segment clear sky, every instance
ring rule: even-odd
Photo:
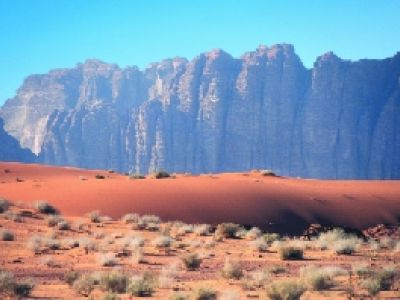
[[[400,50],[400,0],[294,0],[290,1],[280,0],[271,1],[263,0],[111,0],[0,0],[0,105],[8,98],[13,96],[25,77],[34,73],[44,73],[53,68],[70,67],[89,58],[96,58],[122,66],[137,65],[142,68],[155,61],[174,56],[183,56],[190,59],[202,52],[217,48],[221,48],[237,57],[246,51],[254,50],[259,44],[271,45],[284,42],[294,44],[297,53],[307,67],[311,67],[316,57],[328,51],[333,51],[342,58],[351,59],[388,57]]]

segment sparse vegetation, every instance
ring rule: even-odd
[[[127,275],[122,272],[117,270],[112,270],[114,271],[103,273],[100,278],[100,285],[101,289],[107,291],[115,293],[125,293],[126,290],[128,285],[129,279]]]
[[[302,249],[290,246],[281,246],[278,250],[279,255],[282,260],[299,260],[303,259],[303,251]]]
[[[140,276],[135,276],[130,279],[127,291],[130,294],[137,297],[151,297],[154,292],[155,282],[155,278],[150,274],[146,273]]]
[[[348,274],[345,270],[337,267],[326,267],[308,266],[300,269],[300,276],[303,281],[308,289],[318,291],[328,289],[334,285],[334,279],[336,276]]]
[[[127,224],[138,223],[140,219],[140,216],[138,214],[132,213],[131,213],[124,215],[121,219],[121,221]]]
[[[238,261],[233,260],[229,258],[226,258],[224,264],[223,269],[222,267],[221,273],[224,278],[231,279],[236,279],[236,280],[240,279],[243,275],[243,269],[241,263]]]
[[[214,289],[205,287],[201,287],[194,292],[194,299],[197,300],[213,300],[217,299],[217,293]]]
[[[53,215],[58,214],[58,210],[50,204],[48,202],[44,201],[38,201],[35,203],[35,207],[40,213]]]
[[[72,286],[74,283],[79,277],[79,273],[76,271],[69,271],[64,274],[64,280],[68,285]]]
[[[285,279],[283,280],[278,280],[273,282],[267,286],[266,291],[268,297],[272,300],[298,300],[306,289],[300,281],[291,279]]]
[[[86,297],[90,295],[90,294],[94,289],[96,284],[95,280],[91,274],[84,274],[76,280],[74,281],[73,285],[73,289],[78,293]]]
[[[8,200],[4,199],[0,199],[0,213],[4,213],[5,212],[9,209],[10,205],[10,202]]]
[[[152,177],[156,179],[160,179],[167,178],[171,177],[169,173],[163,170],[159,170],[161,171],[157,171],[152,174]]]
[[[97,179],[105,179],[106,177],[104,175],[100,174],[96,174],[95,177]]]
[[[14,239],[14,233],[9,230],[0,230],[0,239],[3,241],[13,241]]]
[[[135,174],[130,174],[129,177],[129,179],[143,179],[147,178],[145,176],[140,174],[134,173]]]
[[[116,265],[117,263],[117,261],[114,254],[112,253],[101,253],[97,255],[97,260],[100,265],[106,267],[112,267]]]
[[[242,228],[240,225],[232,223],[222,223],[218,225],[215,232],[215,238],[219,240],[223,238],[234,238],[238,237],[236,235],[238,231],[242,229]]]
[[[182,257],[181,258],[182,261],[187,270],[192,271],[197,269],[200,267],[202,260],[197,253],[189,253],[191,254],[187,254]]]

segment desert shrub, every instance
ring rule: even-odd
[[[14,233],[9,230],[1,230],[0,233],[0,239],[3,241],[13,241],[14,239]]]
[[[360,244],[360,242],[358,238],[351,237],[340,240],[336,241],[336,242],[332,247],[332,248],[337,254],[342,255],[350,255],[354,253],[359,248]]]
[[[331,287],[335,284],[334,281],[334,277],[347,274],[346,270],[336,267],[328,267],[330,266],[322,267],[312,266],[308,266],[300,269],[300,276],[303,281],[307,287],[311,290],[318,291],[327,289]]]
[[[43,242],[43,240],[40,236],[34,235],[27,241],[27,248],[29,249],[36,254],[39,254],[41,251],[42,246]]]
[[[185,294],[178,292],[173,294],[167,299],[172,300],[189,300],[189,296]]]
[[[240,297],[239,293],[233,290],[228,290],[223,292],[220,298],[222,300],[239,300],[240,298]]]
[[[270,273],[275,274],[279,274],[284,273],[288,270],[283,266],[279,265],[274,265],[272,266],[267,268],[267,271]]]
[[[154,292],[155,281],[154,277],[146,273],[140,276],[135,276],[131,278],[128,285],[127,292],[132,295],[138,297],[147,297],[151,296]]]
[[[7,219],[13,221],[17,223],[22,223],[24,220],[21,215],[10,211],[7,211],[4,216],[6,220]]]
[[[57,225],[57,228],[60,230],[69,230],[70,228],[70,223],[64,220],[60,221]]]
[[[276,176],[276,174],[271,170],[261,170],[260,173],[262,176]]]
[[[41,261],[42,264],[47,266],[51,268],[56,268],[61,266],[53,259],[53,258],[49,256],[44,256],[46,257],[42,257],[40,261]]]
[[[221,273],[224,278],[233,279],[240,279],[243,275],[243,269],[241,264],[239,261],[235,261],[228,258],[226,258],[224,262],[223,269],[222,267]]]
[[[58,210],[50,204],[48,202],[44,201],[37,201],[35,204],[35,208],[41,213],[46,214],[50,214],[55,215],[53,214],[58,214]]]
[[[270,278],[269,272],[266,270],[257,270],[259,271],[254,271],[250,273],[246,274],[245,278],[243,279],[242,284],[243,289],[248,290],[254,290],[254,289],[263,287],[267,283]]]
[[[24,282],[22,283],[16,283],[14,286],[14,294],[18,299],[22,298],[26,298],[28,297],[35,286],[33,283],[29,282]]]
[[[161,171],[158,171],[152,174],[152,178],[153,177],[156,179],[160,179],[167,178],[171,177],[169,173],[163,170],[159,170]]]
[[[4,213],[5,212],[9,209],[10,205],[10,202],[8,200],[4,199],[0,199],[0,213]]]
[[[153,215],[143,215],[142,217],[141,215],[140,221],[141,221],[145,224],[149,224],[154,223],[152,224],[157,224],[161,223],[161,220],[159,216]]]
[[[105,176],[101,174],[96,174],[95,177],[97,179],[105,179]]]
[[[59,222],[63,220],[59,215],[50,215],[47,219],[46,221],[48,226],[50,227],[54,227],[58,225]]]
[[[12,273],[5,271],[1,271],[0,269],[0,295],[12,295],[14,290],[15,283],[15,279]]]
[[[245,236],[247,239],[251,239],[254,240],[262,236],[262,231],[257,227],[253,227],[248,231],[247,231]]]
[[[198,269],[200,267],[202,260],[197,253],[190,253],[181,257],[182,262],[183,262],[186,269],[190,271]]]
[[[279,240],[280,239],[280,235],[276,233],[265,233],[263,236],[264,240],[269,244],[273,244],[272,243]]]
[[[318,246],[322,249],[330,249],[334,250],[338,254],[342,254],[349,255],[353,253],[358,249],[361,244],[361,240],[354,235],[346,233],[343,229],[339,228],[334,229],[320,234],[316,242]]]
[[[59,240],[55,238],[51,237],[43,239],[43,245],[47,248],[51,250],[59,250],[61,246],[61,244]]]
[[[282,260],[299,260],[303,259],[303,250],[299,248],[297,248],[290,246],[283,246],[278,249],[278,251],[279,255]]]
[[[103,300],[118,300],[122,299],[116,294],[112,293],[108,293],[104,295],[102,299]]]
[[[100,278],[100,286],[102,290],[108,291],[116,293],[125,293],[129,280],[128,276],[122,272],[115,270],[112,271],[103,273],[101,277]]]
[[[82,295],[87,297],[93,291],[95,287],[96,282],[92,275],[88,274],[84,274],[76,280],[74,281],[73,285],[73,289],[78,293]]]
[[[376,278],[368,278],[363,281],[361,285],[363,288],[367,290],[368,294],[372,296],[376,296],[381,290],[381,286],[379,280]]]
[[[389,237],[384,237],[380,240],[380,244],[381,248],[388,249],[390,250],[391,249],[395,248],[396,244],[396,240],[393,239]]]
[[[137,223],[139,221],[140,217],[138,214],[133,213],[129,213],[125,215],[121,218],[121,221],[127,224]]]
[[[275,281],[268,285],[266,289],[267,296],[272,300],[298,300],[304,292],[305,288],[302,283],[296,280],[290,279]]]
[[[75,281],[79,278],[79,273],[76,271],[67,271],[64,275],[64,281],[70,286],[72,286]]]
[[[152,242],[153,246],[154,246],[158,248],[169,248],[172,244],[174,240],[171,237],[167,236],[158,236],[160,237],[156,237]]]
[[[203,236],[208,236],[210,233],[210,225],[206,224],[199,224],[194,227],[194,230],[193,230],[196,235]]]
[[[232,223],[220,223],[222,224],[218,224],[218,225],[215,232],[215,236],[217,239],[228,238],[234,238],[238,237],[236,235],[238,231],[242,229],[242,228],[240,225]]]
[[[390,267],[386,267],[388,268],[385,268],[381,271],[376,274],[376,278],[379,280],[380,284],[382,290],[387,291],[391,289],[398,274],[398,271],[394,268]]]
[[[101,216],[100,211],[96,210],[94,211],[92,211],[87,214],[88,217],[92,223],[101,223],[102,221],[102,220]]]
[[[177,273],[177,266],[176,264],[172,264],[170,265],[165,267],[161,269],[161,270],[158,277],[158,287],[161,288],[171,288],[174,282],[175,277]]]
[[[194,299],[197,300],[216,300],[217,298],[217,293],[214,289],[205,287],[201,287],[194,292]]]
[[[255,250],[255,251],[262,252],[266,252],[268,248],[268,244],[263,237],[260,237],[253,241],[251,241],[251,248]]]
[[[132,254],[131,261],[136,264],[144,263],[146,262],[144,257],[143,248],[141,247],[135,247]]]
[[[136,174],[131,174],[129,175],[129,179],[143,179],[147,178],[143,175],[135,173]]]
[[[106,267],[111,267],[117,265],[117,261],[114,254],[112,253],[101,253],[97,255],[97,260],[100,265]]]
[[[90,251],[95,251],[97,250],[97,246],[95,242],[91,239],[87,238],[83,238],[79,239],[79,247],[83,248],[87,254]]]
[[[353,266],[353,270],[355,274],[361,278],[365,278],[369,277],[373,275],[373,271],[368,265],[364,264],[357,264]]]

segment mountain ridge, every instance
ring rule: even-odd
[[[92,168],[112,169],[142,173],[161,168],[172,171],[202,173],[206,172],[237,171],[255,168],[271,168],[284,175],[323,178],[400,178],[400,139],[397,128],[400,128],[400,53],[382,60],[364,59],[357,61],[343,60],[330,51],[319,56],[310,70],[305,67],[290,44],[280,44],[269,47],[262,45],[236,59],[221,49],[215,49],[201,54],[190,60],[182,58],[165,59],[142,70],[135,66],[123,68],[92,59],[71,68],[53,70],[46,74],[28,76],[14,98],[7,101],[0,112],[5,121],[5,129],[20,141],[22,146],[30,148],[44,163]]]

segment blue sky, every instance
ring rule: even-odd
[[[351,59],[388,57],[400,50],[400,0],[340,0],[330,1],[306,0],[302,1],[234,0],[145,0],[141,1],[107,0],[0,0],[0,105],[8,98],[13,96],[25,77],[34,73],[44,73],[53,68],[70,67],[89,58],[96,58],[122,66],[137,65],[142,68],[155,61],[174,56],[183,56],[190,59],[202,52],[220,47],[235,56],[240,56],[243,52],[255,49],[260,44],[270,45],[284,42],[294,44],[297,53],[307,67],[311,67],[317,56],[331,50],[341,57]]]

